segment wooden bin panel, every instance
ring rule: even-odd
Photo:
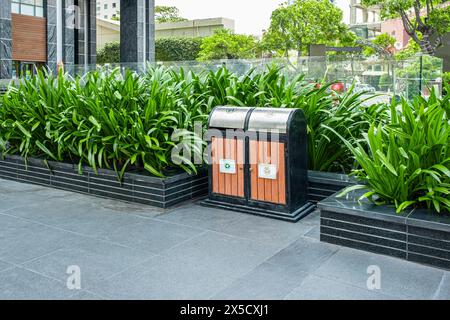
[[[284,152],[285,144],[281,142],[254,141],[250,140],[250,150],[251,178],[250,176],[251,184],[250,188],[251,190],[251,199],[254,200],[285,205],[286,203],[286,190],[285,167],[285,154]],[[267,179],[259,177],[258,168],[258,164],[271,164],[277,167],[276,179]]]
[[[211,143],[212,167],[212,192],[218,194],[229,196],[244,197],[244,143],[242,139],[232,138],[234,139],[226,139],[213,137]],[[230,159],[236,161],[236,174],[222,173],[220,172],[220,159]]]

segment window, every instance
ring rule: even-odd
[[[104,8],[105,10],[108,9],[108,4],[104,4]]]
[[[104,19],[108,19],[108,15],[104,15]]]
[[[115,8],[117,7],[117,5],[114,1],[114,3],[112,3],[112,7]]]
[[[12,0],[11,5],[11,9],[12,13],[13,13],[32,16],[43,17],[44,15],[44,9],[43,0]]]

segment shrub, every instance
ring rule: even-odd
[[[155,40],[156,61],[188,61],[197,59],[200,48],[202,42],[202,38],[163,38]],[[97,52],[97,63],[101,64],[110,63],[120,63],[120,42],[111,42],[104,45],[106,46]]]
[[[361,168],[353,172],[364,184],[351,187],[344,190],[343,195],[354,189],[365,189],[369,190],[360,198],[367,198],[371,201],[378,204],[394,204],[399,212],[410,206],[433,208],[439,212],[443,210],[450,212],[450,95],[439,100],[434,91],[427,100],[419,96],[412,102],[402,100],[399,112],[396,104],[392,103],[390,121],[385,125],[375,122],[370,127],[363,140],[368,145],[368,151],[359,141],[353,142],[343,137],[333,129],[351,151]]]
[[[120,43],[118,42],[109,42],[111,43],[106,43],[104,47],[100,50],[97,53],[97,63],[101,64],[110,63],[119,63],[120,61]]]
[[[155,43],[156,57],[156,61],[187,61],[196,60],[200,51],[200,47],[202,42],[202,38],[162,38],[160,39],[156,39]]]

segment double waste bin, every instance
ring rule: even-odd
[[[216,107],[210,115],[208,132],[210,152],[209,165],[209,198],[204,201],[205,205],[265,216],[295,222],[314,210],[314,204],[307,202],[307,146],[306,123],[303,111],[299,109],[276,108]]]

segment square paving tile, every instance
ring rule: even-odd
[[[445,272],[444,276],[438,289],[434,297],[434,299],[441,300],[450,300],[450,272]]]
[[[199,205],[189,205],[189,206],[178,208],[157,216],[156,219],[180,224],[212,230],[223,228],[228,225],[236,221],[242,220],[245,216],[245,214],[236,212],[212,208],[206,208]]]
[[[120,299],[207,299],[223,289],[232,282],[233,279],[217,274],[215,270],[207,268],[199,261],[195,261],[170,257],[160,256],[156,256],[140,265],[125,271],[97,284],[91,291],[107,298]]]
[[[276,265],[267,263],[263,263],[251,271],[235,281],[224,290],[217,294],[211,299],[224,300],[230,299],[247,300],[266,300],[271,299],[276,300],[282,299],[294,289],[299,286],[308,275],[309,274],[291,268],[280,265]]]
[[[237,278],[248,272],[263,262],[275,253],[278,249],[268,244],[261,243],[209,231],[175,247],[162,254],[182,260],[192,265],[198,265],[203,267],[218,275]]]
[[[278,265],[290,270],[309,273],[314,271],[334,254],[338,251],[339,247],[318,242],[311,240],[301,238],[296,241],[267,260],[270,263]]]
[[[73,291],[68,289],[65,282],[63,282],[48,278],[30,271],[18,267],[0,273],[0,299],[7,300],[25,300],[23,299],[40,300],[66,299],[75,293]]]
[[[98,235],[99,238],[127,246],[133,248],[154,253],[158,253],[171,248],[192,238],[199,235],[205,231],[202,229],[154,220],[137,217],[123,217],[118,220],[112,221],[117,227],[107,233],[101,231]],[[129,223],[117,225],[124,220],[133,221],[133,223]]]
[[[28,261],[55,251],[73,243],[79,240],[79,237],[70,233],[34,223],[28,223],[16,218],[10,218],[15,219],[20,227],[14,228],[10,228],[8,231],[0,233],[0,259],[7,262],[18,264]]]
[[[334,255],[316,270],[314,274],[367,289],[367,282],[373,271],[367,269],[371,266],[380,269],[380,281],[381,293],[393,296],[414,299],[431,299],[436,292],[443,277],[443,271],[438,269],[425,266],[390,257],[372,254],[351,249],[342,248]]]
[[[302,224],[302,222],[294,223],[276,220],[247,214],[243,214],[242,219],[238,219],[226,224],[215,226],[211,229],[218,232],[234,236],[248,239],[262,243],[277,246],[283,248],[291,243],[298,238],[311,230],[313,226],[306,224]],[[204,208],[204,210],[208,210],[208,208]]]
[[[371,291],[340,282],[311,275],[310,274],[302,283],[299,287],[295,289],[284,298],[287,300],[359,300],[387,300],[396,299],[396,298],[385,295],[376,291]]]
[[[62,281],[66,281],[68,277],[67,271],[69,266],[76,266],[80,268],[81,282],[81,287],[84,289],[91,287],[94,283],[134,266],[147,260],[153,255],[150,253],[117,245],[94,239],[85,239],[77,242],[72,246],[69,246],[32,261],[23,264],[24,267],[31,270],[50,277],[58,279]]]

